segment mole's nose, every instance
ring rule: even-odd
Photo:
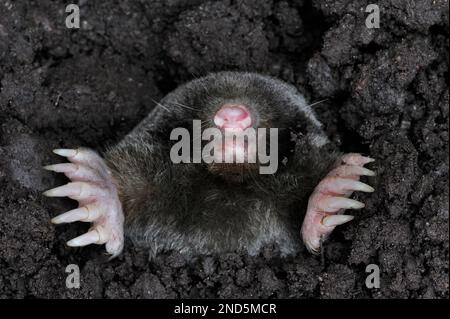
[[[214,122],[218,128],[224,129],[227,128],[236,128],[245,129],[251,126],[252,122],[251,118],[250,113],[245,106],[236,104],[224,104],[221,108],[216,114],[214,118]]]

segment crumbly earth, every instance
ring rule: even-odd
[[[449,93],[449,0],[422,1],[382,0],[377,2],[381,10],[380,29],[366,29],[364,8],[370,2],[353,0],[282,1],[266,0],[257,1],[153,0],[78,1],[81,9],[81,29],[65,28],[65,1],[18,1],[0,0],[0,298],[172,298],[239,297],[301,298],[449,298],[449,159],[448,155]],[[360,151],[377,159],[373,166],[379,174],[369,182],[377,189],[374,194],[357,196],[367,207],[357,213],[354,221],[335,230],[325,247],[323,256],[315,257],[303,250],[295,257],[281,258],[275,248],[269,246],[257,257],[235,254],[207,256],[188,262],[175,252],[163,254],[149,261],[146,251],[132,246],[128,241],[120,258],[108,262],[101,246],[76,249],[66,247],[64,242],[87,230],[88,224],[53,227],[50,218],[76,206],[72,200],[43,198],[42,191],[65,182],[65,178],[42,170],[40,166],[62,160],[51,153],[52,148],[86,146],[101,150],[122,138],[154,106],[156,101],[179,84],[216,70],[252,70],[272,75],[294,84],[306,93],[311,102],[327,100],[314,106],[330,137],[346,151]],[[65,267],[76,263],[81,269],[81,288],[67,290]],[[365,284],[367,264],[380,266],[380,289],[368,289]]]

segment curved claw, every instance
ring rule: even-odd
[[[365,205],[358,201],[344,197],[325,196],[325,197],[319,199],[316,204],[319,211],[328,212],[337,212],[342,209],[362,209]]]
[[[340,177],[347,176],[373,176],[377,175],[373,171],[361,166],[353,165],[341,165],[333,170],[327,175],[330,176],[336,176]]]
[[[71,163],[61,163],[59,164],[47,165],[43,167],[46,171],[47,170],[59,173],[72,173],[76,172],[79,168],[78,165]]]
[[[54,149],[53,152],[54,153],[60,156],[67,157],[75,157],[73,156],[77,155],[78,151],[74,149]]]
[[[85,246],[91,244],[103,244],[107,242],[109,237],[107,233],[106,234],[103,228],[98,226],[98,227],[93,229],[86,233],[67,242],[67,245],[71,247],[80,247]]]
[[[354,219],[354,216],[348,215],[331,215],[324,217],[322,220],[322,224],[325,226],[330,227],[334,227],[348,222]]]
[[[91,182],[97,182],[101,181],[101,177],[93,170],[85,166],[72,163],[62,163],[58,164],[55,164],[42,167],[47,170],[59,173],[63,173],[69,178],[73,180]]]
[[[55,224],[68,223],[77,221],[90,222],[94,221],[102,215],[103,211],[98,205],[92,204],[88,204],[88,205],[81,207],[72,210],[57,216],[50,221]]]
[[[374,188],[366,184],[356,180],[348,179],[340,177],[336,177],[330,176],[332,177],[327,177],[319,183],[319,184],[315,189],[320,192],[327,193],[343,194],[348,191],[352,191],[373,192]]]
[[[103,189],[90,183],[84,182],[71,182],[71,183],[48,190],[43,193],[44,196],[51,197],[69,197],[76,200],[83,199],[88,199],[89,197],[100,196],[104,196],[104,192]]]

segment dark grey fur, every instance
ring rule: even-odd
[[[246,251],[250,254],[256,254],[264,244],[277,244],[283,254],[291,254],[297,251],[301,244],[300,229],[308,198],[313,189],[332,167],[340,154],[334,150],[326,138],[319,122],[301,94],[292,86],[273,78],[252,73],[223,72],[206,76],[181,86],[166,96],[154,110],[128,135],[116,146],[107,151],[105,157],[117,183],[126,218],[125,234],[136,243],[150,248],[152,255],[160,251],[174,249],[188,255],[219,253],[226,251]],[[255,127],[279,127],[280,163],[277,173],[270,175],[261,175],[253,168],[238,164],[213,170],[205,164],[173,164],[169,157],[170,146],[176,141],[170,141],[169,136],[174,127],[192,127],[192,119],[200,119],[213,126],[212,120],[216,111],[226,102],[237,102],[247,105],[256,119]],[[288,161],[286,165],[280,164],[285,157]]]

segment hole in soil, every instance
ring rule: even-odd
[[[384,48],[380,45],[374,42],[370,42],[367,46],[359,48],[362,53],[370,54],[368,55],[373,55],[378,51]]]
[[[364,144],[364,139],[357,133],[347,128],[343,125],[338,127],[341,134],[342,140],[341,150],[346,153],[355,152],[365,154],[369,154],[370,150],[368,144]]]

